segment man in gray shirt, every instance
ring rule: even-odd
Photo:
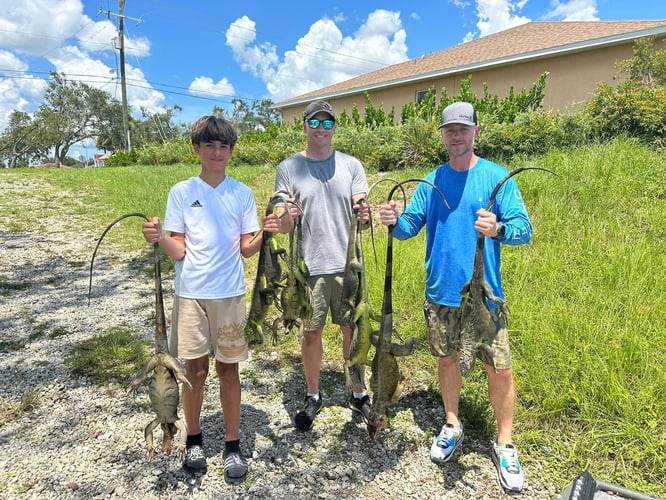
[[[329,308],[333,323],[340,325],[343,338],[343,358],[348,360],[353,326],[344,320],[340,304],[341,291],[351,219],[354,207],[369,192],[364,168],[359,160],[333,149],[332,140],[336,130],[336,116],[330,104],[324,101],[314,101],[304,111],[303,129],[307,137],[306,149],[282,161],[277,167],[275,190],[283,190],[293,194],[298,193],[302,211],[291,208],[292,215],[301,212],[303,219],[303,255],[310,274],[308,280],[313,293],[312,307],[313,313],[310,322],[305,325],[301,347],[304,372],[307,386],[307,393],[303,407],[296,412],[294,419],[296,428],[306,431],[312,428],[315,417],[323,405],[319,384],[320,371],[323,354],[322,334]],[[363,387],[355,386],[350,395],[350,408],[360,414],[366,421],[371,402]],[[358,213],[361,220],[368,220],[368,209],[364,205]]]

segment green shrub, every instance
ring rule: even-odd
[[[305,145],[305,136],[299,123],[298,125],[286,125],[282,127],[272,126],[261,132],[243,134],[239,139],[234,151],[231,162],[232,165],[251,165],[255,166],[270,165],[276,165],[286,158],[303,149]]]
[[[476,150],[479,155],[501,163],[508,162],[517,154],[525,154],[530,155],[541,154],[554,147],[560,146],[562,142],[562,135],[558,127],[557,115],[542,111],[538,112],[530,111],[520,113],[515,117],[515,121],[506,123],[497,122],[482,126],[482,131],[476,143]]]
[[[434,167],[446,161],[447,155],[438,127],[438,123],[431,120],[427,121],[421,118],[414,118],[409,120],[399,128],[400,132],[399,138],[402,161],[400,165],[402,168],[423,167]]]
[[[599,84],[592,99],[585,108],[585,112],[589,115],[595,132],[600,139],[607,140],[619,135],[638,138],[642,143],[665,147],[666,127],[666,87],[652,88],[638,81],[631,80],[614,88],[604,83]]]
[[[111,167],[128,166],[133,165],[137,163],[138,156],[136,150],[131,150],[129,151],[118,151],[112,154],[105,162],[105,166]]]

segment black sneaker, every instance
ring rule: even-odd
[[[316,401],[312,396],[306,396],[305,404],[304,408],[297,412],[294,418],[296,428],[302,431],[307,431],[312,428],[316,414],[321,410],[323,403],[321,392],[319,392],[319,397]]]
[[[354,397],[352,392],[350,396],[349,405],[350,408],[361,415],[367,425],[369,418],[369,414],[371,406],[371,402],[370,398],[366,393],[362,398],[358,398]]]
[[[248,469],[247,461],[240,450],[239,451],[226,453],[226,450],[223,455],[224,459],[224,475],[225,481],[229,484],[238,484],[245,480]]]
[[[186,449],[183,466],[190,469],[198,470],[207,469],[207,464],[206,459],[204,454],[202,446],[198,445],[194,445]]]

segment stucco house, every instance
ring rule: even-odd
[[[559,111],[576,108],[591,97],[599,82],[615,85],[621,81],[615,66],[617,62],[633,57],[633,41],[643,37],[655,36],[655,50],[665,49],[666,20],[645,21],[531,22],[408,61],[396,64],[320,89],[276,103],[274,107],[281,111],[284,123],[291,123],[295,117],[300,117],[307,104],[316,99],[327,99],[337,111],[350,111],[355,103],[362,114],[365,107],[365,92],[369,93],[373,106],[378,107],[381,103],[387,112],[394,108],[398,120],[403,105],[420,99],[430,88],[434,88],[438,96],[444,86],[450,97],[459,94],[461,81],[471,77],[472,89],[478,95],[482,95],[484,82],[490,93],[502,97],[507,96],[512,85],[517,92],[534,84],[544,72],[548,72],[543,106],[547,109]]]

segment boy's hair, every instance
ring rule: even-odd
[[[194,146],[205,142],[219,141],[233,149],[237,141],[238,137],[237,133],[230,122],[222,118],[214,116],[201,116],[193,125],[191,131],[191,141]]]

